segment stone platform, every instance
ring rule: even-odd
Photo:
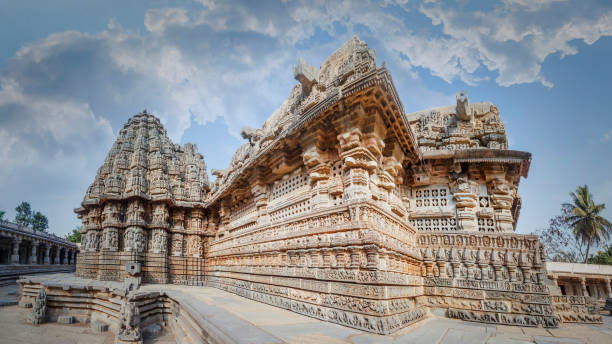
[[[322,321],[279,308],[254,301],[215,288],[192,286],[162,285],[143,285],[137,293],[144,295],[156,295],[159,311],[156,319],[166,326],[164,340],[171,338],[181,343],[209,342],[214,343],[269,343],[612,343],[612,316],[603,316],[604,323],[599,325],[560,324],[558,329],[529,328],[525,327],[481,324],[445,318],[429,313],[426,319],[390,335],[378,335]],[[30,281],[46,285],[50,298],[49,306],[53,309],[55,288],[63,285],[62,290],[81,295],[83,290],[112,293],[115,289],[118,294],[122,284],[115,282],[103,282],[76,278],[66,274],[30,277]],[[13,342],[40,343],[32,333],[45,337],[45,330],[14,320],[24,318],[29,310],[13,307],[4,308],[0,321],[0,332],[12,335]],[[69,325],[50,323],[41,326],[52,331],[56,328],[73,326],[77,329],[84,326],[82,322]],[[141,308],[141,314],[146,315],[156,307],[149,303]],[[112,303],[111,299],[101,300],[94,302],[100,310],[104,303]],[[112,312],[108,311],[107,321],[112,322]],[[63,343],[77,341],[57,340]],[[20,314],[16,318],[8,313]],[[108,336],[108,332],[99,336]]]

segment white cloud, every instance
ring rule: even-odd
[[[468,83],[472,82],[469,75],[481,66],[498,73],[496,81],[499,85],[508,86],[516,84],[538,82],[548,87],[552,87],[552,83],[541,73],[542,64],[546,58],[559,52],[561,57],[577,54],[577,48],[570,43],[575,40],[582,40],[587,44],[592,44],[603,36],[612,36],[612,10],[604,8],[586,7],[579,2],[571,3],[552,1],[529,2],[528,1],[509,1],[489,12],[474,11],[470,12],[453,9],[440,5],[422,6],[420,10],[435,24],[442,27],[445,37],[428,39],[426,49],[433,49],[430,59],[422,60],[412,57],[416,55],[409,49],[400,50],[413,58],[413,65],[430,69],[432,73],[448,81],[459,78]]]
[[[387,59],[408,112],[453,102],[454,96],[428,89],[418,77],[422,67],[445,81],[461,80],[469,84],[476,84],[490,76],[486,71],[497,73],[496,82],[504,86],[528,82],[538,82],[550,86],[542,71],[542,61],[557,53],[562,56],[578,53],[572,40],[583,40],[589,45],[612,32],[610,12],[576,5],[576,11],[561,11],[556,7],[573,5],[565,2],[539,1],[536,6],[526,1],[506,1],[488,12],[466,11],[436,3],[421,5],[403,1],[376,3],[365,1],[283,1],[279,3],[235,3],[200,0],[202,7],[195,11],[179,8],[150,9],[144,13],[145,33],[129,30],[112,21],[106,30],[94,33],[71,31],[56,33],[23,46],[0,74],[0,160],[4,162],[0,193],[11,196],[0,200],[0,208],[9,209],[18,201],[37,198],[37,193],[44,189],[46,197],[62,195],[62,199],[48,200],[48,213],[63,214],[50,220],[64,229],[75,220],[70,209],[77,205],[112,142],[111,124],[116,131],[130,115],[145,108],[160,116],[173,141],[179,141],[193,120],[202,125],[222,117],[232,135],[238,136],[241,126],[259,126],[288,95],[294,83],[290,66],[301,56],[315,66],[355,33],[378,50],[379,62]],[[416,29],[406,15],[423,16],[434,25]],[[209,168],[225,168],[210,164]]]
[[[603,134],[603,135],[600,140],[603,143],[611,142],[612,140],[612,128],[611,130]]]
[[[148,10],[145,14],[144,24],[147,29],[151,32],[159,33],[164,31],[167,26],[178,25],[182,25],[186,24],[190,20],[187,16],[187,10],[182,8],[162,8],[160,9],[154,9]]]

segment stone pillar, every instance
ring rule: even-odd
[[[330,199],[329,194],[329,187],[331,172],[329,150],[325,148],[325,144],[326,140],[325,131],[319,128],[310,132],[307,136],[303,138],[304,148],[302,155],[303,162],[306,167],[311,187],[311,199],[310,201],[311,209],[317,209],[325,207],[329,204]]]
[[[395,141],[387,140],[385,143],[382,160],[382,171],[379,171],[378,179],[379,183],[378,187],[380,192],[385,191],[387,197],[386,202],[382,202],[384,207],[388,206],[390,210],[401,216],[404,216],[403,202],[402,201],[401,196],[394,195],[393,190],[403,184],[404,178],[402,163],[404,159],[404,154],[399,144]]]
[[[477,196],[475,192],[475,187],[474,183],[469,181],[466,177],[460,177],[452,183],[451,190],[456,207],[457,215],[457,221],[458,229],[468,231],[478,231],[478,227],[476,217],[475,208],[477,205]]]
[[[11,256],[11,262],[14,264],[19,264],[20,257],[19,256],[19,252],[21,241],[21,239],[14,239],[13,244],[13,253]]]
[[[48,244],[46,244],[45,247],[44,264],[50,264],[50,256],[49,258],[50,250],[51,246]]]
[[[425,266],[425,273],[426,277],[434,277],[433,267],[434,265],[434,260],[433,253],[430,247],[427,247],[423,255],[423,258]]]
[[[582,291],[582,296],[589,296],[589,294],[586,285],[586,279],[585,277],[581,277],[580,279],[580,283]]]
[[[171,256],[179,257],[183,255],[184,237],[183,233],[185,230],[185,211],[181,209],[175,209],[172,214],[172,223],[170,241],[171,239]]]
[[[512,190],[509,184],[505,179],[505,173],[502,166],[493,166],[491,170],[486,172],[486,176],[489,187],[491,191],[491,205],[494,210],[497,229],[497,231],[504,232],[512,232],[514,229],[514,220],[512,216],[511,210],[513,202]]]
[[[59,246],[56,246],[56,253],[55,255],[53,264],[57,264],[56,265],[60,263],[60,259],[61,249]]]
[[[606,292],[608,298],[612,298],[612,289],[611,282],[610,278],[606,278],[604,281],[604,284]]]
[[[260,169],[258,169],[254,172],[255,176],[255,180],[251,186],[251,190],[257,211],[257,220],[256,220],[258,224],[265,224],[269,223],[269,216],[267,208],[268,206],[268,188],[267,184],[263,181],[265,178],[265,172]]]
[[[379,258],[378,247],[374,245],[367,245],[364,247],[366,251],[367,266],[366,266],[368,270],[374,270],[378,269]]]
[[[37,264],[37,247],[39,244],[38,242],[32,241],[31,248],[31,254],[29,258],[29,263],[32,264]]]

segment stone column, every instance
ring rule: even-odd
[[[46,244],[45,247],[44,264],[48,265],[49,263],[50,265],[50,256],[49,258],[50,250],[51,246],[48,244]]]
[[[56,246],[56,253],[55,255],[53,264],[59,264],[60,262],[60,258],[61,248],[58,246]]]
[[[254,171],[254,175],[255,180],[251,187],[251,191],[253,195],[254,202],[257,209],[257,218],[256,220],[258,224],[265,224],[269,223],[268,204],[268,188],[267,184],[263,181],[265,178],[265,171],[258,169]]]
[[[457,221],[458,229],[468,231],[478,231],[475,209],[477,205],[477,196],[475,192],[475,187],[474,183],[469,181],[466,177],[460,177],[451,184],[453,185],[451,190],[456,207],[457,215]]]
[[[19,252],[21,241],[21,239],[17,239],[16,237],[13,242],[13,253],[11,257],[11,262],[14,264],[19,264],[20,256],[19,257]]]
[[[610,278],[606,278],[604,281],[605,288],[606,292],[608,298],[612,298],[612,289],[611,282]]]
[[[387,198],[386,202],[383,202],[383,206],[388,207],[394,212],[401,216],[404,216],[404,211],[401,196],[401,191],[399,197],[392,192],[397,188],[404,183],[403,182],[404,175],[403,174],[402,162],[404,159],[404,154],[399,144],[395,141],[386,140],[384,148],[382,162],[382,171],[378,174],[379,187],[379,191],[385,190]]]
[[[302,155],[303,162],[306,167],[311,187],[311,199],[310,201],[311,209],[317,209],[325,207],[329,204],[329,187],[331,171],[329,160],[329,150],[325,148],[326,137],[324,130],[319,128],[310,132],[307,136],[303,138],[304,148]]]
[[[586,278],[581,276],[580,281],[582,292],[582,296],[589,296],[589,294],[586,285]]]
[[[29,258],[29,263],[32,264],[37,264],[37,247],[39,243],[34,241],[32,241],[31,248],[31,254]]]
[[[513,202],[512,190],[509,184],[505,179],[505,173],[502,166],[495,166],[486,172],[487,183],[491,191],[491,205],[494,210],[497,230],[501,232],[512,232],[514,229],[514,220],[512,216],[511,210]]]

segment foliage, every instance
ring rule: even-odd
[[[15,209],[16,211],[15,222],[20,225],[25,226],[31,227],[35,230],[45,232],[48,228],[48,218],[43,214],[39,211],[33,211],[30,204],[24,201],[19,204]]]
[[[572,211],[567,216],[566,221],[573,230],[573,233],[576,239],[586,246],[586,250],[583,263],[587,263],[590,247],[594,244],[596,245],[610,239],[610,233],[612,230],[612,223],[599,214],[605,209],[605,204],[595,204],[590,193],[587,185],[579,186],[575,192],[570,193],[572,200],[572,204],[564,204]]]
[[[609,245],[605,246],[604,245],[603,249],[598,251],[596,255],[588,259],[588,263],[594,264],[611,265],[612,265],[612,244]]]
[[[37,231],[41,231],[43,232],[47,230],[49,226],[48,225],[48,221],[47,217],[37,210],[32,217],[31,221],[31,225],[34,230]]]
[[[31,207],[29,203],[24,201],[15,208],[16,213],[15,220],[16,223],[23,226],[29,226],[31,223],[32,216],[32,212]]]
[[[80,226],[76,226],[72,231],[71,233],[66,235],[66,240],[71,241],[69,242],[80,243],[81,241],[81,228]]]
[[[6,212],[2,210],[0,210],[0,220],[3,220],[4,218],[4,216]]]
[[[547,260],[557,262],[567,262],[576,263],[584,260],[585,254],[584,246],[575,236],[572,229],[569,224],[567,219],[571,213],[572,208],[566,204],[561,207],[561,214],[554,217],[549,221],[549,227],[544,229],[538,230],[536,233],[546,248]]]

